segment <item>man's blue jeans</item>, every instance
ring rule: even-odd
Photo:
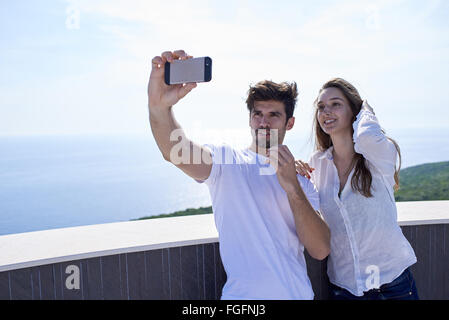
[[[408,267],[401,275],[391,282],[383,285],[378,289],[374,289],[364,292],[364,295],[359,297],[352,294],[348,291],[329,282],[329,298],[332,300],[419,300],[418,294],[413,276]]]

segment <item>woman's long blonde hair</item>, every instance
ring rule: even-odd
[[[371,173],[366,165],[365,160],[362,154],[355,153],[354,157],[355,165],[355,171],[351,181],[351,186],[353,190],[359,192],[366,197],[372,197],[371,189],[372,177]],[[331,88],[336,88],[340,90],[347,99],[353,114],[353,123],[356,119],[356,117],[362,107],[363,101],[355,87],[344,79],[338,78],[334,78],[325,83],[320,90],[319,95],[324,89]],[[317,150],[324,151],[333,145],[330,136],[322,130],[318,120],[318,107],[316,109],[314,119],[315,143],[315,149]],[[394,189],[395,191],[399,189],[399,173],[401,165],[401,155],[399,146],[392,138],[387,137],[394,145],[398,153],[399,159],[398,166],[395,166],[395,175],[394,173],[395,184]],[[314,104],[317,107],[317,98]]]

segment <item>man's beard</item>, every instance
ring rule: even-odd
[[[278,130],[276,129],[272,129],[260,128],[255,130],[256,143],[256,147],[259,148],[264,149],[268,149],[272,146],[278,144]],[[265,130],[266,133],[269,133],[269,137],[265,136],[265,138],[260,138],[259,135],[259,130]]]

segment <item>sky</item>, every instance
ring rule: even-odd
[[[152,58],[167,50],[182,49],[195,57],[210,56],[213,60],[212,82],[202,83],[174,107],[175,116],[189,136],[202,143],[213,137],[230,141],[244,137],[250,139],[245,98],[249,85],[264,79],[298,82],[299,92],[295,126],[287,137],[309,137],[311,132],[313,103],[322,84],[333,77],[342,77],[356,86],[363,99],[367,99],[387,133],[412,132],[448,127],[449,112],[445,97],[449,82],[449,2],[436,0],[422,1],[401,0],[375,1],[205,1],[83,0],[75,1],[49,0],[31,1],[0,1],[0,135],[127,134],[150,134],[146,93]]]

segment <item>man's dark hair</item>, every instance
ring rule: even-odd
[[[268,80],[263,80],[250,87],[248,91],[248,96],[246,102],[248,110],[251,112],[254,107],[254,101],[264,101],[273,100],[281,102],[284,104],[285,110],[287,116],[286,120],[290,119],[293,115],[296,103],[297,95],[298,95],[297,86],[295,82],[290,83],[286,82],[278,83]]]

